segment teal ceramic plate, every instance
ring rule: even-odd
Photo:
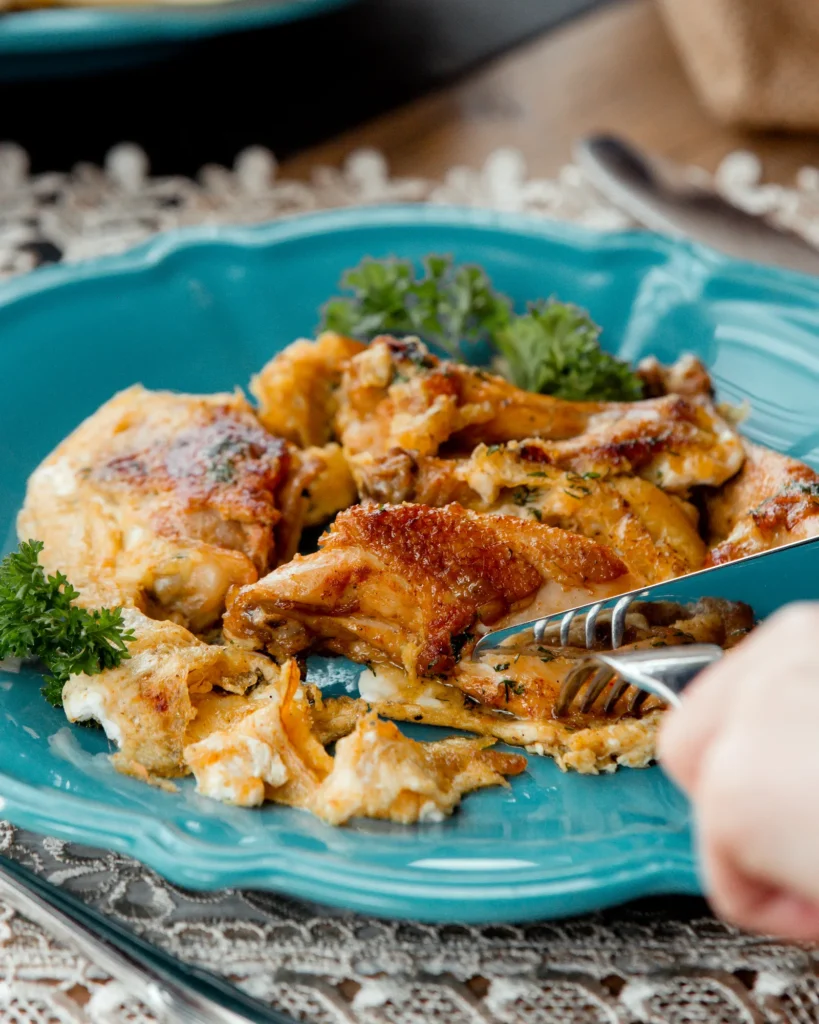
[[[212,36],[269,26],[319,14],[349,4],[354,0],[223,0],[200,5],[111,7],[53,7],[0,15],[0,82],[16,79],[71,74],[84,74],[142,63],[171,54],[186,43]]]
[[[0,287],[0,375],[5,391],[0,408],[0,518],[7,548],[14,544],[13,522],[31,469],[74,425],[118,389],[133,383],[203,392],[240,385],[277,350],[316,326],[318,306],[335,291],[340,273],[366,255],[418,258],[433,250],[480,263],[517,302],[553,293],[587,307],[604,328],[603,342],[631,360],[652,352],[667,362],[684,350],[696,352],[713,369],[722,399],[752,403],[745,429],[751,437],[819,465],[819,281],[733,262],[701,249],[645,234],[598,235],[550,222],[472,211],[401,207],[322,214],[253,229],[207,229],[165,236],[126,256],[32,273]],[[275,890],[360,911],[437,921],[501,921],[575,914],[647,894],[698,891],[686,803],[657,768],[596,778],[561,774],[548,759],[530,758],[529,770],[506,790],[488,790],[469,796],[452,820],[411,828],[369,821],[334,830],[301,811],[271,806],[259,811],[233,809],[198,798],[187,781],[175,796],[114,774],[107,762],[105,738],[93,730],[71,727],[38,697],[39,678],[25,670],[0,675],[2,814],[21,826],[131,853],[177,884],[195,888],[241,886]],[[335,690],[355,686],[356,671],[342,662],[312,661],[311,678]],[[764,581],[749,580],[747,598],[766,611]]]

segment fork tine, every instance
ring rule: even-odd
[[[576,611],[569,611],[562,618],[560,626],[560,645],[564,647],[569,646],[570,632],[572,623],[577,613]]]
[[[596,634],[596,627],[597,619],[602,609],[602,603],[599,603],[591,608],[588,612],[585,619],[585,645],[587,649],[591,649],[595,646]]]
[[[628,700],[627,707],[629,713],[635,712],[646,699],[649,695],[646,690],[636,688]]]
[[[581,712],[586,713],[590,711],[597,699],[603,691],[607,684],[615,678],[616,673],[609,666],[601,666],[593,675],[588,684],[580,706]]]
[[[626,621],[627,612],[634,600],[636,595],[627,595],[619,600],[616,604],[613,610],[611,620],[611,645],[614,650],[622,646],[625,633]]]
[[[617,677],[610,690],[603,705],[602,710],[605,715],[610,714],[614,709],[618,701],[629,687],[629,683],[621,677]]]
[[[555,706],[554,713],[558,718],[564,715],[586,681],[592,673],[596,672],[595,665],[587,659],[583,659],[568,673],[562,685]]]

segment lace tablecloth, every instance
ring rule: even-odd
[[[819,952],[744,935],[711,918],[702,900],[660,899],[577,919],[520,926],[432,926],[376,920],[255,892],[188,893],[172,886],[130,858],[39,837],[0,822],[0,850],[178,957],[232,978],[247,991],[301,1021],[323,1024],[684,1024],[811,1024],[819,1021]],[[497,151],[480,171],[454,168],[440,182],[392,178],[378,153],[359,152],[339,171],[318,167],[310,183],[279,180],[272,155],[258,148],[241,153],[234,168],[205,167],[197,180],[149,177],[146,156],[125,144],[111,153],[104,169],[82,164],[70,174],[29,175],[25,153],[13,146],[0,147],[0,277],[23,273],[45,262],[74,261],[127,248],[158,231],[196,223],[249,223],[326,207],[401,201],[469,204],[571,219],[605,230],[632,225],[595,193],[575,166],[566,167],[557,180],[531,180],[518,153]],[[153,1020],[114,980],[0,903],[0,1020],[22,1024],[126,1024]],[[752,155],[738,152],[726,160],[715,177],[718,188],[736,204],[791,226],[819,245],[819,171],[805,168],[792,189],[760,184],[760,167]]]

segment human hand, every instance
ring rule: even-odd
[[[819,940],[819,604],[793,604],[770,618],[691,685],[679,710],[669,712],[659,738],[659,758],[665,769],[691,798],[696,820],[701,861],[710,900],[718,914],[742,927],[795,940]]]

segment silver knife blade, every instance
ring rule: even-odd
[[[777,227],[732,205],[714,191],[697,184],[680,180],[681,176],[666,174],[660,162],[651,159],[622,139],[606,135],[593,135],[580,140],[575,146],[575,159],[593,185],[613,203],[649,229],[677,237],[685,237],[737,258],[765,264],[771,264],[819,276],[819,252],[794,233]]]

